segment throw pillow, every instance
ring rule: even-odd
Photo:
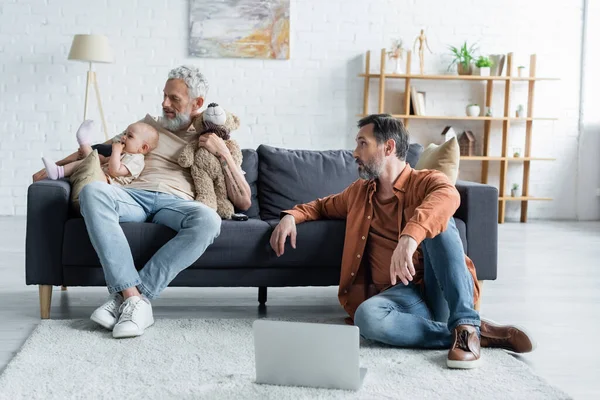
[[[454,184],[458,178],[460,155],[460,149],[457,138],[453,137],[452,139],[440,145],[430,144],[422,153],[415,169],[419,170],[424,169],[428,169],[437,170],[443,172],[450,180]]]
[[[99,156],[97,150],[95,150],[87,156],[69,178],[71,183],[71,201],[75,210],[79,212],[80,208],[79,199],[79,195],[84,186],[94,181],[99,181],[106,182],[106,178],[104,173],[101,168]]]

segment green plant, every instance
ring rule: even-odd
[[[469,104],[468,107],[475,106],[479,107],[477,106],[480,106],[476,103],[471,103],[473,104]]]
[[[479,68],[486,67],[491,67],[494,65],[493,64],[492,60],[488,57],[484,56],[480,56],[477,60],[475,65]]]
[[[448,68],[449,71],[455,64],[462,64],[465,68],[469,68],[469,66],[472,62],[474,58],[475,45],[472,45],[468,48],[466,40],[463,45],[459,48],[453,46],[449,46],[449,48],[454,57],[454,58]]]
[[[519,185],[515,183],[512,185],[512,190],[516,190],[515,191],[519,189]]]

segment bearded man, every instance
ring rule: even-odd
[[[203,204],[195,201],[194,185],[189,168],[181,168],[177,162],[181,150],[192,140],[199,140],[199,144],[220,159],[226,181],[228,197],[237,209],[246,210],[251,206],[250,188],[241,169],[236,166],[224,141],[214,134],[205,134],[198,139],[192,125],[193,118],[199,114],[208,89],[207,81],[197,68],[192,66],[181,66],[170,71],[165,85],[162,105],[163,115],[157,118],[148,115],[142,120],[156,128],[159,133],[158,147],[146,156],[144,169],[140,176],[129,185],[122,187],[100,182],[94,182],[85,186],[80,193],[80,206],[91,242],[97,253],[101,263],[110,296],[106,302],[92,313],[91,320],[112,331],[114,338],[141,336],[154,322],[150,300],[156,298],[181,271],[193,264],[220,233],[221,219],[214,210]],[[176,236],[159,249],[140,271],[136,270],[131,250],[121,227],[120,222],[150,222],[167,226],[177,232]],[[61,165],[78,158],[76,152],[56,164]],[[34,174],[34,181],[45,178],[44,171]]]

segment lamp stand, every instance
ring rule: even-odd
[[[97,101],[103,126],[104,134],[107,141],[108,139],[108,132],[104,115],[101,100],[97,82],[96,72],[92,70],[92,64],[90,61],[89,66],[89,70],[87,73],[86,87],[84,109],[84,121],[87,117],[87,113],[89,94],[90,85],[93,84],[96,94]]]

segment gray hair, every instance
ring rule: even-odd
[[[191,99],[195,99],[199,97],[204,99],[207,93],[209,86],[207,80],[197,67],[188,65],[184,65],[175,68],[170,71],[168,75],[168,79],[179,79],[183,80],[188,88],[188,93]]]

